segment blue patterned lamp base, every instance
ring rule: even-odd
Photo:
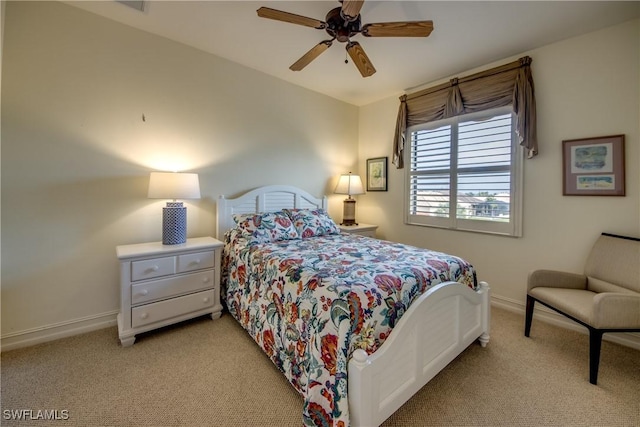
[[[162,241],[163,245],[169,245],[182,244],[186,242],[186,207],[184,207],[182,202],[167,202],[167,206],[163,208],[163,237]]]

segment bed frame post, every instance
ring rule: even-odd
[[[348,377],[349,379],[349,404],[350,412],[349,416],[351,426],[377,426],[372,416],[377,412],[372,404],[378,399],[371,399],[370,393],[375,392],[375,389],[371,383],[369,376],[363,374],[363,372],[371,363],[369,356],[365,350],[361,349],[356,349],[353,353],[349,363]]]
[[[490,300],[490,288],[487,282],[482,281],[479,283],[480,287],[480,292],[482,299],[482,328],[483,332],[478,339],[482,347],[486,347],[489,341],[490,337],[490,323],[491,319]]]
[[[227,214],[226,209],[226,200],[224,195],[220,195],[216,204],[216,238],[222,241],[222,236],[224,233],[223,229],[226,227],[223,224],[223,217]]]

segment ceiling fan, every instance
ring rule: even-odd
[[[351,40],[354,35],[361,34],[367,37],[428,37],[433,29],[433,21],[416,21],[373,23],[362,26],[360,12],[365,0],[339,0],[342,5],[331,10],[327,14],[324,21],[274,9],[262,7],[257,10],[257,15],[261,17],[310,27],[326,31],[332,38],[320,42],[289,67],[292,71],[300,71],[330,47],[334,40],[346,44],[346,50],[363,77],[368,77],[374,74],[376,70],[359,43]]]

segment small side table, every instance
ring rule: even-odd
[[[360,223],[357,225],[349,225],[351,226],[343,225],[339,225],[340,230],[347,233],[356,234],[374,238],[376,237],[376,231],[379,226],[376,225]]]
[[[117,246],[116,251],[120,264],[120,289],[121,311],[117,317],[119,337],[123,347],[133,346],[137,334],[210,313],[212,319],[219,318],[223,309],[220,300],[220,271],[223,243],[211,237],[187,239],[185,244],[165,245],[159,242]]]

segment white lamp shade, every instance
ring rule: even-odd
[[[198,175],[193,173],[152,172],[150,176],[148,194],[148,198],[167,199],[200,199],[200,192]]]
[[[338,194],[357,195],[365,193],[362,181],[359,175],[354,175],[350,173],[348,174],[344,174],[340,176],[338,183],[334,191],[334,193]]]

